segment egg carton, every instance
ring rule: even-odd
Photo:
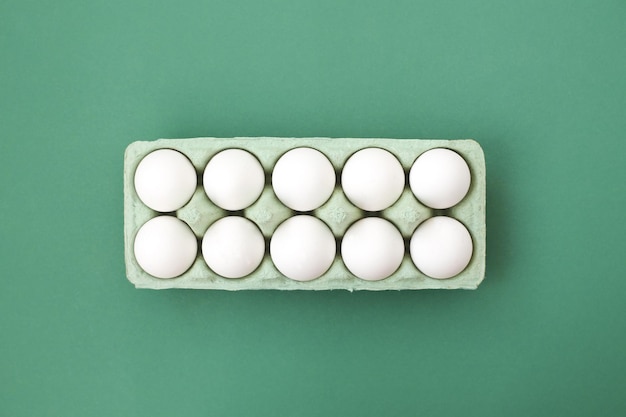
[[[485,220],[486,200],[485,167],[484,154],[479,144],[472,139],[454,140],[356,138],[308,138],[242,137],[232,138],[165,139],[134,142],[127,147],[124,159],[124,229],[126,270],[129,281],[139,288],[162,289],[174,288],[240,290],[263,289],[286,290],[392,290],[425,289],[476,289],[485,276],[486,230]],[[320,208],[308,213],[320,219],[332,230],[337,242],[336,256],[329,269],[319,278],[304,282],[290,279],[280,273],[271,260],[268,248],[273,233],[282,222],[298,213],[283,205],[274,192],[271,185],[272,170],[278,160],[285,152],[298,147],[309,147],[322,152],[331,162],[337,174],[337,183],[331,197]],[[179,151],[191,161],[198,175],[198,185],[190,201],[176,212],[166,213],[186,222],[198,239],[198,254],[192,266],[179,277],[167,279],[155,278],[142,269],[135,258],[133,247],[135,237],[141,226],[154,217],[164,215],[147,207],[139,198],[134,186],[134,174],[140,161],[148,154],[159,149],[171,149]],[[339,183],[342,168],[350,156],[363,148],[381,148],[390,152],[398,159],[406,174],[405,187],[399,199],[387,209],[373,213],[360,210],[347,199]],[[372,216],[379,216],[392,222],[404,237],[405,253],[399,268],[390,277],[377,281],[366,281],[355,276],[346,267],[341,258],[340,243],[345,231],[357,220]],[[260,229],[267,243],[264,258],[256,270],[246,277],[235,279],[224,278],[214,273],[206,264],[201,253],[201,240],[209,226],[218,219],[232,214],[241,215],[254,222]],[[448,279],[431,278],[419,271],[412,261],[409,251],[409,240],[416,229],[424,220],[441,215],[452,217],[464,224],[472,237],[473,251],[470,262],[460,274]],[[223,210],[210,201],[202,186],[202,174],[209,160],[220,151],[231,148],[243,149],[254,155],[264,168],[266,180],[262,195],[249,207],[236,213]],[[449,209],[432,209],[420,203],[409,188],[408,173],[419,154],[434,148],[445,148],[453,150],[462,156],[470,167],[471,181],[469,190],[462,201]]]

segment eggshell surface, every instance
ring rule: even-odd
[[[384,219],[375,217],[369,217],[360,220],[353,224],[344,235],[341,246],[341,253],[344,263],[349,270],[359,278],[370,281],[377,281],[388,277],[396,271],[402,262],[405,250],[402,236],[396,227],[390,222]]]
[[[253,222],[245,218],[237,216],[228,216],[218,220],[209,227],[202,240],[202,253],[205,261],[211,270],[220,275],[227,278],[240,278],[250,274],[258,267],[263,258],[265,250],[265,242],[260,230]]]
[[[309,211],[317,209],[329,199],[335,187],[336,177],[334,169],[331,163],[325,155],[319,151],[311,148],[302,147],[290,150],[281,156],[275,165],[272,175],[272,186],[277,197],[286,206],[297,211]]]
[[[307,215],[297,215],[281,223],[272,236],[270,244],[270,255],[275,266],[284,276],[297,281],[308,281],[318,278],[328,270],[334,260],[336,252],[336,241],[331,231],[325,223],[315,217]]]
[[[223,209],[233,211],[241,210],[253,204],[262,193],[265,181],[265,176],[263,168],[257,158],[250,153],[240,149],[226,149],[213,156],[209,161],[204,171],[203,178],[203,186],[207,195],[212,202]]]
[[[411,190],[420,202],[429,207],[436,209],[446,209],[458,204],[465,196],[469,189],[471,181],[470,170],[466,161],[457,153],[451,150],[443,148],[436,148],[427,151],[420,155],[413,164],[409,174],[409,182]]]
[[[179,209],[191,199],[197,185],[197,174],[189,159],[179,152],[171,149],[160,149],[150,153],[143,158],[138,165],[134,177],[134,186],[140,200],[150,208],[159,212],[171,212]]]
[[[456,219],[444,216],[436,216],[425,221],[418,226],[410,241],[410,253],[415,266],[423,273],[431,278],[444,279],[454,277],[463,271],[471,260],[473,249],[473,243],[470,234],[464,225]]]
[[[188,270],[196,259],[197,251],[197,238],[186,223],[173,216],[157,216],[146,222],[138,231],[134,241],[134,252],[136,260],[140,267],[149,274],[157,278],[169,279],[179,276]]]
[[[367,211],[379,211],[387,208],[397,201],[401,194],[405,184],[405,176],[404,171],[400,163],[394,155],[388,151],[380,148],[367,148],[354,153],[346,162],[342,172],[341,182],[343,190],[347,198],[356,206]]]

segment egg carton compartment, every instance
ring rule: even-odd
[[[124,229],[126,270],[129,281],[139,288],[161,289],[176,288],[234,290],[264,289],[287,290],[393,290],[416,289],[476,289],[485,276],[486,229],[485,220],[486,201],[485,164],[483,151],[478,143],[472,139],[456,140],[358,138],[304,138],[244,137],[240,138],[213,138],[167,139],[134,142],[127,147],[124,159]],[[272,237],[278,226],[286,220],[301,214],[311,215],[323,221],[332,231],[337,245],[335,258],[327,271],[318,278],[308,281],[298,281],[287,277],[280,272],[270,257],[269,246]],[[330,198],[322,205],[314,210],[302,213],[290,209],[277,198],[271,183],[273,169],[280,157],[290,150],[303,147],[318,150],[328,158],[336,173],[336,183]],[[380,217],[389,221],[398,229],[404,239],[405,251],[400,265],[394,273],[382,280],[368,281],[357,277],[346,267],[341,255],[341,242],[348,228],[357,221],[367,217]],[[365,148],[380,148],[388,151],[398,159],[405,173],[405,187],[396,202],[384,210],[371,212],[358,208],[346,197],[341,184],[341,174],[347,160],[355,153]],[[209,268],[202,255],[202,238],[209,227],[217,220],[230,215],[243,216],[256,224],[264,236],[266,248],[263,259],[255,271],[242,278],[224,278]],[[135,238],[140,228],[151,219],[163,215],[174,216],[188,225],[198,240],[197,256],[190,268],[180,276],[166,279],[154,277],[143,270],[137,261],[134,251]],[[421,223],[430,218],[442,215],[452,217],[460,221],[470,233],[473,249],[469,264],[456,276],[445,279],[435,279],[424,274],[413,263],[409,250],[409,243],[412,235]],[[170,149],[178,151],[188,158],[197,173],[197,185],[190,200],[177,211],[161,212],[150,209],[139,197],[135,188],[134,177],[139,164],[145,156],[158,149]],[[226,149],[242,149],[252,154],[262,165],[265,176],[265,183],[260,197],[250,206],[234,212],[220,208],[209,199],[203,187],[203,171],[213,156]],[[467,162],[471,176],[471,182],[466,195],[458,204],[446,209],[432,209],[420,203],[409,187],[409,172],[416,159],[423,153],[434,148],[443,148],[455,151]]]

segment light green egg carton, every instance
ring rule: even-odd
[[[138,288],[162,289],[173,288],[239,290],[265,289],[284,290],[398,290],[421,289],[476,289],[485,276],[486,228],[485,222],[486,206],[485,159],[480,145],[473,140],[384,139],[376,138],[304,138],[245,137],[241,138],[214,138],[168,139],[134,142],[126,148],[124,163],[124,227],[126,271],[128,279]],[[201,184],[202,174],[208,162],[216,153],[229,148],[244,149],[256,156],[264,168],[266,183],[263,193],[255,203],[239,213],[256,223],[268,243],[279,224],[297,213],[283,205],[274,194],[269,180],[274,166],[281,155],[297,147],[310,147],[318,150],[328,157],[340,178],[342,168],[351,155],[364,148],[376,147],[388,150],[399,160],[407,175],[413,163],[421,153],[433,148],[447,148],[455,151],[463,157],[469,165],[471,176],[470,190],[462,201],[451,209],[435,210],[424,206],[413,196],[407,179],[403,193],[396,203],[384,211],[375,214],[389,220],[398,228],[405,240],[405,253],[402,263],[394,274],[380,281],[368,281],[357,278],[344,266],[339,249],[342,237],[351,224],[364,217],[371,216],[348,201],[339,184],[325,204],[312,213],[328,225],[337,239],[338,247],[334,262],[325,274],[313,281],[301,282],[287,278],[274,266],[267,250],[259,267],[248,276],[237,279],[224,278],[211,271],[204,261],[201,252],[201,240],[208,227],[215,221],[232,213],[218,207],[208,199]],[[198,238],[198,255],[190,269],[177,278],[165,279],[156,278],[143,271],[135,259],[133,249],[135,237],[140,227],[150,219],[162,214],[152,210],[142,203],[134,189],[134,175],[139,162],[152,151],[165,148],[174,149],[186,155],[193,164],[199,176],[197,189],[189,202],[175,213],[171,213],[188,224]],[[420,223],[436,215],[446,215],[461,221],[469,231],[473,242],[473,253],[469,265],[457,276],[446,279],[434,279],[423,274],[413,264],[408,249],[408,243],[414,231]]]

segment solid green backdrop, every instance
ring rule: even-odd
[[[626,216],[626,3],[622,1],[333,1],[42,1],[0,0],[0,402],[0,416],[457,416],[613,416],[626,414]],[[487,275],[478,291],[328,292],[137,291],[125,278],[122,217],[123,149],[134,140],[204,136],[264,136],[475,138],[483,145],[487,162]]]

